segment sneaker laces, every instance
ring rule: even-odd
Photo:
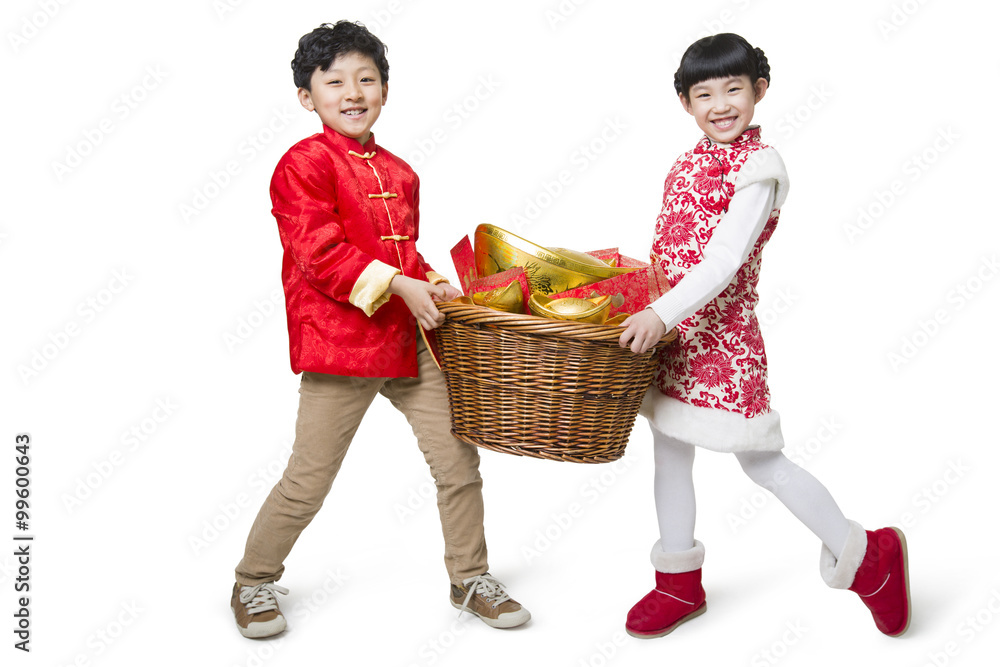
[[[285,595],[289,594],[289,590],[272,582],[267,582],[252,586],[242,586],[239,595],[239,600],[245,607],[248,614],[255,614],[273,610],[278,611],[278,605],[274,593],[279,593]]]
[[[463,580],[463,585],[467,587],[468,591],[459,611],[459,617],[463,613],[468,610],[468,605],[474,594],[481,594],[495,608],[501,604],[511,599],[504,589],[503,584],[487,573],[484,574]]]

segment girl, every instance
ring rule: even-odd
[[[828,586],[855,591],[869,609],[881,633],[900,636],[909,624],[909,597],[905,538],[899,529],[885,528],[871,532],[845,517],[827,489],[808,473],[785,457],[778,413],[770,409],[764,346],[755,312],[761,251],[775,229],[789,183],[778,152],[761,142],[759,126],[751,125],[754,110],[769,88],[770,69],[763,52],[736,34],[721,34],[697,40],[684,54],[673,83],[682,105],[705,135],[692,150],[679,157],[666,179],[662,211],[657,220],[651,258],[665,270],[672,289],[648,308],[624,321],[620,344],[639,354],[649,349],[668,330],[676,326],[679,340],[663,352],[655,381],[642,407],[654,433],[655,497],[660,536],[650,553],[657,585],[630,610],[625,627],[631,635],[642,638],[661,637],[707,609],[700,578],[705,546],[694,538],[695,506],[692,472],[695,447],[734,453],[743,470],[758,484],[765,484],[822,542],[821,573]]]

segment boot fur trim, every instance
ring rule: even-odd
[[[847,539],[839,558],[835,557],[831,550],[824,544],[821,549],[820,568],[821,575],[826,584],[832,588],[841,589],[847,589],[852,585],[857,571],[865,556],[867,549],[867,535],[865,529],[859,524],[853,521],[849,521],[850,527]]]
[[[694,547],[685,551],[673,552],[666,552],[661,549],[661,543],[658,539],[653,546],[650,556],[651,562],[657,572],[669,574],[676,574],[693,571],[701,568],[704,562],[705,552],[704,546],[699,540],[694,540]]]

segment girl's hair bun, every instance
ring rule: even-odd
[[[766,56],[761,48],[755,46],[754,51],[758,59],[757,78],[763,78],[770,83],[770,67]]]

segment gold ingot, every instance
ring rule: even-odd
[[[609,319],[604,324],[611,326],[618,326],[622,324],[627,318],[632,315],[629,313],[620,313]]]
[[[474,252],[476,268],[479,276],[484,277],[516,267],[523,267],[528,280],[530,292],[546,295],[558,293],[637,270],[636,268],[613,267],[587,254],[558,248],[547,248],[539,246],[518,236],[492,225],[482,224],[477,227],[474,236]]]
[[[541,317],[597,324],[604,324],[607,319],[611,303],[611,296],[600,296],[588,299],[583,299],[572,297],[552,299],[540,294],[531,294],[528,306],[532,314]]]
[[[523,313],[523,294],[520,281],[515,280],[506,286],[496,288],[490,291],[473,293],[472,300],[477,305],[484,306],[505,312],[514,313]]]
[[[586,266],[601,269],[608,267],[617,267],[616,262],[612,261],[610,262],[602,260],[584,252],[558,247],[548,247],[547,250],[579,263]]]

